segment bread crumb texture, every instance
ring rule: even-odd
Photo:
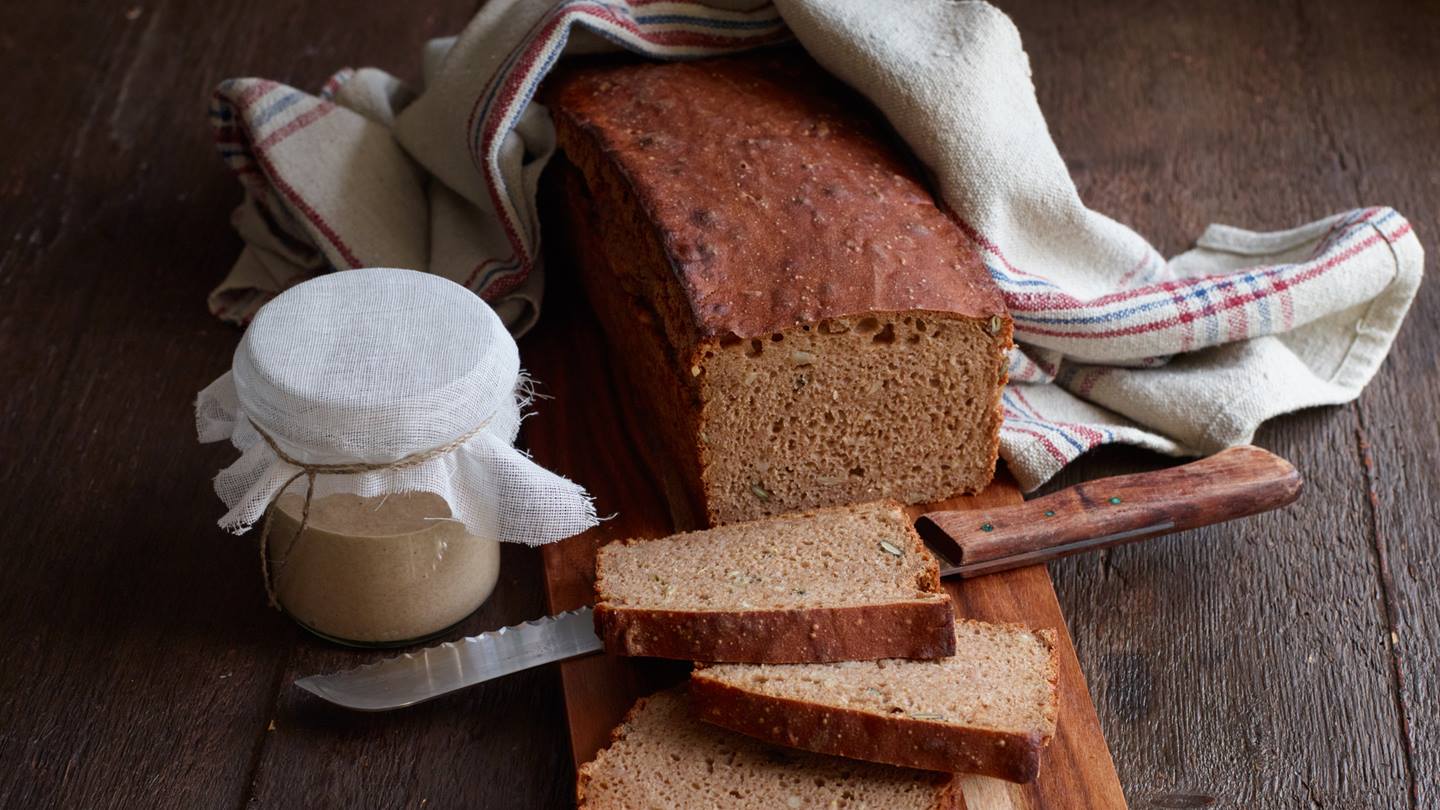
[[[704,808],[802,808],[828,810],[928,810],[949,805],[946,799],[956,791],[950,776],[837,758],[776,747],[699,721],[690,716],[683,693],[670,690],[642,700],[615,733],[615,741],[580,770],[578,788],[579,807],[591,810],[685,810]]]
[[[1005,377],[1002,353],[984,321],[948,315],[910,312],[829,319],[760,338],[718,341],[705,350],[697,367],[701,381],[703,480],[711,512],[722,522],[776,514],[800,508],[892,498],[908,503],[930,502],[981,488],[992,478],[998,427],[997,392]]]
[[[598,600],[614,607],[698,611],[785,610],[859,606],[901,602],[946,600],[938,580],[938,565],[914,531],[904,511],[895,503],[875,503],[860,506],[825,509],[677,535],[668,538],[612,543],[599,551],[597,589]]]
[[[998,625],[962,619],[956,623],[956,654],[938,660],[886,660],[824,664],[775,665],[717,664],[698,670],[695,676],[759,695],[802,702],[819,707],[860,712],[882,718],[909,719],[1048,739],[1055,732],[1057,707],[1052,640],[1019,625]]]

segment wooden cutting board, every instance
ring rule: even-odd
[[[594,496],[600,515],[610,517],[594,530],[543,549],[545,583],[552,614],[593,603],[594,556],[597,546],[616,538],[665,536],[677,528],[665,493],[675,489],[664,474],[645,467],[639,444],[648,440],[647,426],[636,423],[627,396],[634,395],[615,383],[599,329],[587,306],[571,292],[578,284],[550,283],[542,326],[522,342],[522,359],[546,397],[525,425],[525,443],[538,463],[584,484]],[[965,793],[970,810],[1124,808],[1125,800],[1046,568],[1037,566],[964,581],[950,579],[946,584],[961,616],[1053,628],[1060,641],[1060,708],[1057,734],[1043,761],[1037,782],[1022,786],[977,776],[966,780]],[[578,659],[560,664],[573,754],[577,765],[591,760],[637,697],[682,681],[689,668],[684,663],[629,659],[605,655]],[[929,508],[975,509],[1021,501],[1016,485],[1003,477],[978,496],[953,499]]]

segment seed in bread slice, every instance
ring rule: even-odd
[[[1041,753],[1055,734],[1057,709],[1055,639],[1053,631],[962,620],[956,626],[956,654],[936,661],[888,660],[814,665],[759,665],[725,664],[698,667],[689,681],[694,708],[701,719],[771,742],[823,753],[928,770],[981,774],[1026,783],[1038,775]]]
[[[950,655],[954,650],[953,608],[940,583],[937,564],[898,503],[882,503],[825,509],[649,540],[629,540],[604,546],[597,555],[596,631],[613,653],[713,662],[796,663],[889,658],[935,658]]]
[[[889,810],[964,810],[959,780],[951,776],[784,749],[695,720],[687,707],[683,690],[676,689],[641,699],[614,733],[612,743],[578,771],[577,800],[578,810],[688,810],[692,808],[765,808],[885,808]]]

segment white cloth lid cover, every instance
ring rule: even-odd
[[[431,274],[385,267],[333,272],[290,288],[259,310],[235,351],[232,369],[198,394],[196,405],[197,429],[202,443],[229,439],[243,454],[215,478],[216,490],[229,509],[218,523],[239,534],[252,526],[299,468],[280,459],[255,428],[266,432],[286,455],[303,464],[383,464],[442,447],[475,430],[474,435],[452,451],[404,468],[316,476],[315,496],[347,492],[367,497],[422,490],[444,497],[454,517],[476,536],[534,545],[565,538],[597,524],[593,503],[580,486],[543,468],[513,447],[530,389],[514,341],[491,307],[463,286]]]

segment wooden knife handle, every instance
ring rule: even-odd
[[[918,519],[916,527],[924,539],[959,565],[975,567],[961,576],[978,575],[1257,514],[1292,503],[1299,496],[1304,482],[1291,464],[1266,450],[1249,445],[1229,448],[1207,458],[1164,470],[1093,480],[1024,503],[987,510],[929,512]]]

